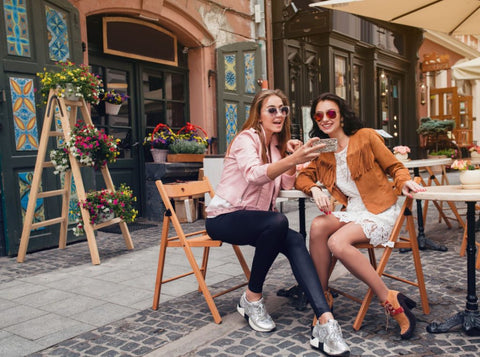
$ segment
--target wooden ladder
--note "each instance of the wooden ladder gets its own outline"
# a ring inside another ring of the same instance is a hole
[[[65,250],[68,226],[68,216],[72,174],[75,184],[79,202],[86,202],[86,194],[80,169],[80,165],[70,152],[68,156],[72,169],[65,172],[63,188],[44,192],[39,192],[43,169],[54,167],[52,161],[45,161],[49,138],[54,137],[63,137],[64,141],[69,141],[71,128],[76,125],[78,108],[86,125],[93,125],[90,115],[83,98],[78,101],[69,101],[58,96],[54,90],[50,90],[44,120],[29,197],[17,259],[19,263],[24,261],[28,246],[31,230],[60,223],[59,248]],[[100,264],[100,260],[94,231],[101,228],[115,224],[119,224],[128,250],[134,248],[127,224],[119,217],[94,225],[90,224],[90,215],[87,209],[80,207],[84,229],[86,235],[91,256],[92,263],[96,265]],[[36,201],[40,198],[48,198],[62,195],[62,203],[61,216],[47,220],[33,223]],[[115,188],[107,165],[100,168],[107,190],[114,192]],[[62,129],[62,131],[51,131],[52,125],[57,106]],[[66,110],[68,105],[71,111]]]

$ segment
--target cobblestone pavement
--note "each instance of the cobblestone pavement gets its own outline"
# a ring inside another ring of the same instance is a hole
[[[203,296],[197,292],[189,293],[178,298],[161,303],[158,311],[146,309],[122,319],[74,337],[29,356],[237,356],[316,356],[320,354],[310,348],[308,342],[312,313],[310,308],[303,311],[296,310],[287,298],[276,296],[277,289],[292,286],[295,282],[286,259],[280,257],[269,274],[265,287],[267,306],[278,327],[271,334],[252,331],[234,309],[241,293],[236,291],[217,298],[216,302],[224,322],[219,325],[214,323]],[[431,205],[426,233],[429,238],[448,247],[448,252],[422,251],[421,255],[431,310],[430,315],[424,315],[419,307],[413,310],[417,318],[416,332],[412,340],[404,341],[400,339],[398,326],[392,318],[387,326],[386,318],[378,302],[374,299],[360,330],[353,330],[352,325],[359,305],[340,295],[334,299],[334,313],[342,327],[344,336],[351,348],[353,356],[480,356],[480,337],[468,337],[460,330],[438,335],[427,333],[425,328],[431,321],[441,321],[465,308],[466,282],[466,258],[458,256],[462,233],[455,222],[450,230],[445,224],[435,222],[436,211]],[[85,242],[72,245],[65,251],[54,249],[27,255],[26,264],[17,264],[14,258],[0,258],[0,282],[7,282],[19,278],[70,267],[90,261],[89,253]],[[128,254],[121,235],[111,234],[99,234],[98,241],[102,262],[120,254]],[[411,253],[393,252],[388,267],[389,271],[413,278],[415,273],[412,266]],[[158,227],[132,232],[136,251],[158,244]],[[332,286],[341,288],[359,296],[366,291],[365,286],[352,276],[347,274],[334,281]],[[391,288],[400,290],[419,304],[418,289],[388,279],[387,284]],[[215,288],[229,286],[239,277],[216,284]],[[202,220],[189,225],[189,229],[194,230],[203,224]]]

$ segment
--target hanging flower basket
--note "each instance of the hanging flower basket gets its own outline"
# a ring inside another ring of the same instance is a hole
[[[118,115],[119,112],[122,105],[123,104],[114,104],[107,102],[105,102],[105,113],[111,115]]]
[[[123,103],[125,103],[129,97],[127,94],[121,93],[116,91],[112,89],[112,90],[107,91],[101,95],[101,100],[105,102],[105,110],[106,114],[112,115],[116,115],[118,114]]]
[[[75,235],[79,236],[84,234],[84,224],[81,213],[81,207],[87,210],[90,216],[90,223],[93,225],[101,223],[112,219],[115,217],[120,217],[124,222],[129,223],[134,222],[138,213],[134,206],[137,198],[133,196],[133,192],[129,187],[122,183],[119,188],[113,192],[105,189],[100,191],[94,191],[87,193],[86,201],[84,202],[79,201],[72,214],[76,216],[76,222],[77,224],[73,231]]]
[[[103,83],[99,76],[90,72],[88,66],[84,64],[77,65],[69,60],[65,62],[57,62],[56,67],[54,71],[47,71],[45,67],[43,72],[36,73],[41,83],[40,92],[45,105],[47,102],[50,89],[57,90],[57,96],[73,101],[82,98],[88,103],[95,104],[99,103],[101,93],[103,93]]]
[[[71,168],[70,161],[68,156],[69,152],[78,160],[80,164],[87,166],[93,166],[97,171],[107,163],[114,163],[119,153],[117,144],[119,140],[105,134],[103,130],[96,129],[94,126],[77,124],[71,132],[71,137],[70,141],[61,144],[55,149],[50,151],[49,155],[55,169],[53,174],[59,174],[68,170]]]

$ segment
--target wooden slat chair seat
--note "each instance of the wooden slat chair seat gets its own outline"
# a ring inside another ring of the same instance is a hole
[[[215,193],[207,177],[203,177],[203,180],[178,183],[164,184],[160,179],[155,182],[165,207],[165,211],[162,228],[159,256],[157,270],[154,296],[152,309],[157,310],[159,304],[161,289],[162,285],[193,274],[196,278],[199,286],[198,290],[202,292],[215,322],[220,324],[222,320],[217,308],[213,299],[234,290],[246,285],[250,276],[250,271],[239,246],[233,245],[232,246],[245,275],[247,282],[242,283],[213,295],[211,293],[207,285],[205,280],[207,269],[210,248],[222,246],[222,241],[214,240],[209,237],[205,230],[202,230],[190,233],[185,233],[180,223],[172,203],[172,201],[185,199],[202,196],[208,193],[212,199]],[[192,270],[167,279],[163,278],[167,248],[171,247],[183,248],[184,252]],[[203,252],[202,261],[199,267],[192,250],[195,247],[203,247]],[[171,223],[177,236],[168,237]]]
[[[388,241],[393,243],[393,247],[374,246],[368,243],[359,243],[354,246],[360,249],[368,249],[370,262],[379,276],[384,276],[405,283],[409,284],[418,288],[422,307],[425,314],[429,314],[430,311],[423,273],[412,211],[413,198],[406,197],[401,209],[401,211],[395,223]],[[413,261],[415,267],[417,280],[413,281],[391,274],[386,273],[385,270],[393,249],[402,249],[411,249]],[[360,329],[363,321],[373,297],[373,291],[370,287],[363,298],[358,298],[333,287],[328,288],[333,292],[335,292],[355,301],[361,303],[361,305],[354,322],[353,327],[356,330]],[[382,249],[383,253],[378,263],[375,254],[375,249]],[[401,232],[404,225],[408,236],[400,236]],[[333,270],[337,260],[333,257],[330,274]],[[416,178],[414,180],[418,183],[420,179]]]

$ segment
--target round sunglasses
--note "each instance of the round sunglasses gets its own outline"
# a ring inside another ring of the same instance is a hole
[[[319,122],[323,120],[325,114],[328,119],[335,119],[337,116],[337,111],[333,109],[329,109],[331,110],[327,110],[325,113],[321,111],[317,112],[316,112],[314,117],[317,122]]]
[[[287,106],[283,106],[279,108],[275,107],[269,107],[265,110],[272,116],[276,116],[279,112],[282,116],[286,117],[289,113],[289,107]]]

